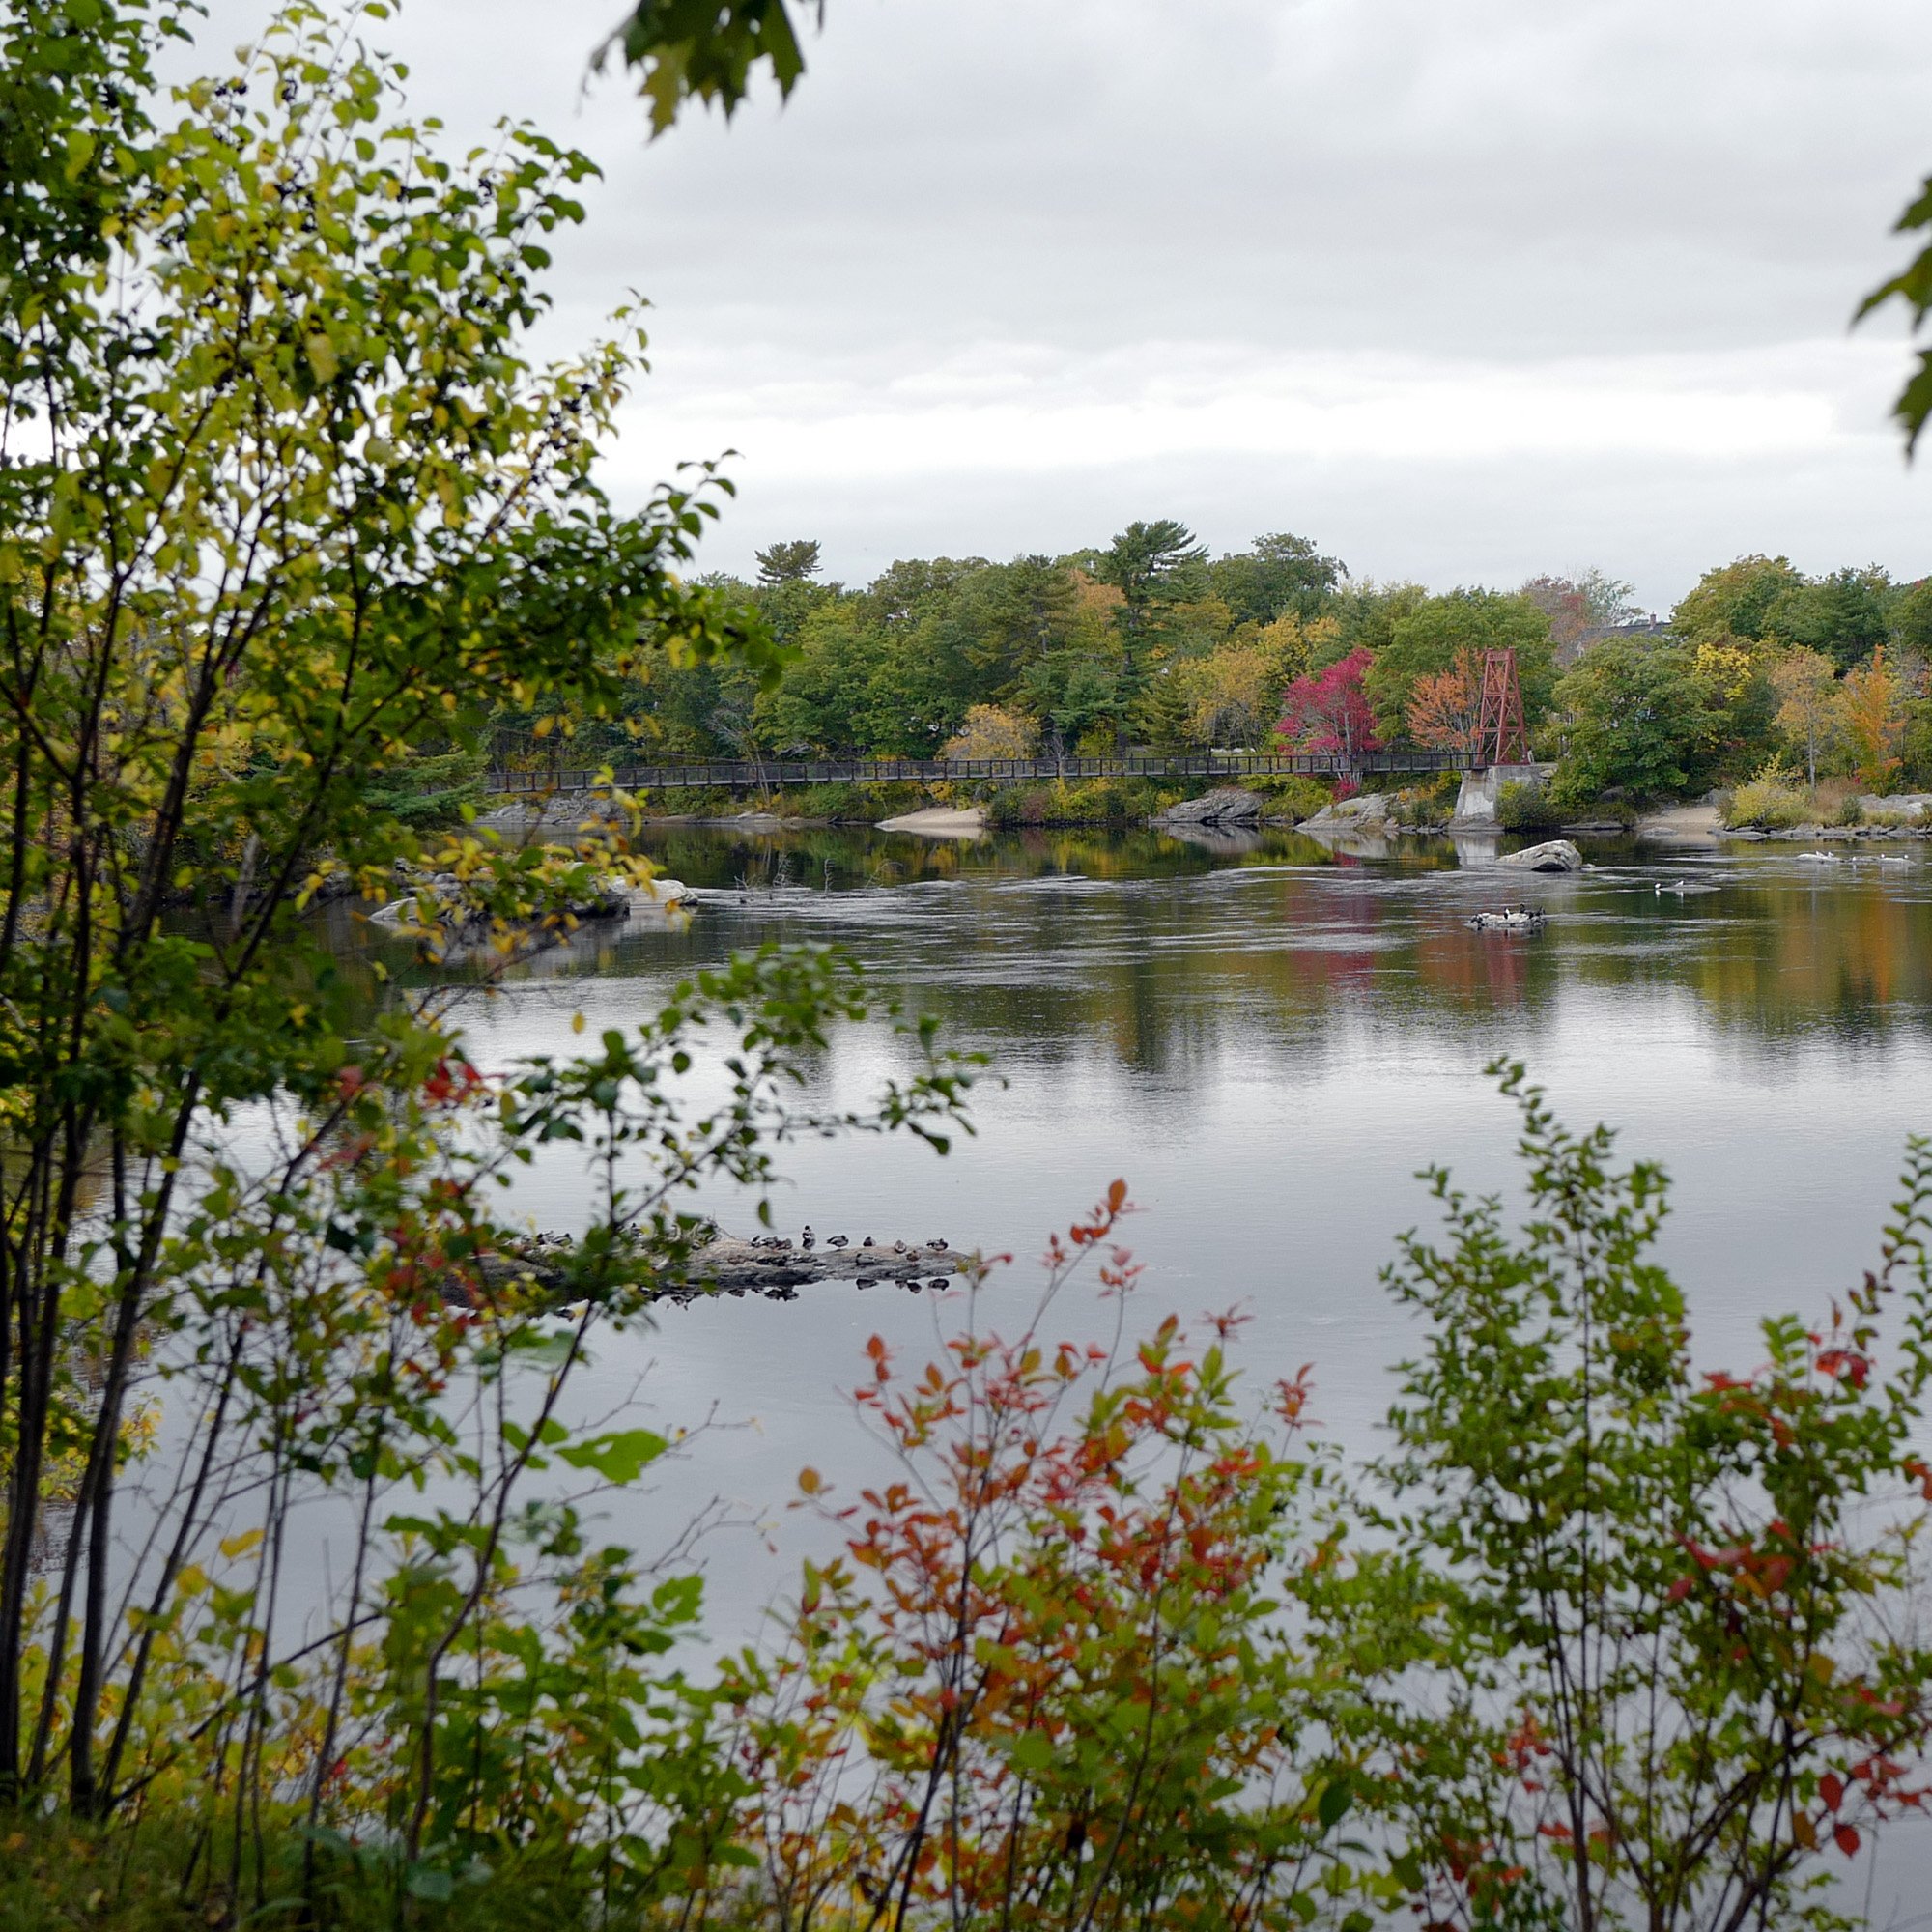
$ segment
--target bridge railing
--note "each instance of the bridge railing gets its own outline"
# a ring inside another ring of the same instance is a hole
[[[492,771],[485,779],[492,790],[510,795],[595,790],[611,781],[622,790],[706,789],[755,790],[831,783],[949,782],[963,783],[1116,778],[1352,776],[1475,770],[1484,762],[1478,755],[1457,752],[1400,751],[1357,753],[1216,753],[1013,759],[753,759],[636,763],[605,768],[553,766]]]

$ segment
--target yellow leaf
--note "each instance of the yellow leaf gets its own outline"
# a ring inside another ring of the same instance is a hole
[[[305,347],[309,361],[318,380],[325,384],[333,381],[338,371],[339,361],[335,347],[327,334],[317,332],[306,337]]]
[[[1814,1652],[1807,1660],[1807,1668],[1821,1683],[1830,1684],[1835,1675],[1835,1665],[1833,1660],[1827,1656]]]
[[[178,1593],[185,1595],[197,1595],[206,1590],[210,1581],[206,1574],[198,1565],[189,1564],[178,1574],[175,1586]]]
[[[222,1540],[219,1545],[222,1555],[232,1559],[245,1555],[259,1546],[263,1538],[263,1531],[258,1527]]]
[[[798,1486],[803,1494],[811,1495],[819,1493],[824,1487],[823,1480],[819,1473],[812,1467],[809,1465],[801,1470],[798,1480]]]
[[[584,1030],[586,1022],[585,1016],[582,1011],[578,1011],[572,1016],[571,1027],[574,1034],[582,1034]]]

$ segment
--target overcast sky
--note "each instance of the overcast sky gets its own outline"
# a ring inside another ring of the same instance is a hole
[[[741,495],[707,554],[736,569],[775,537],[818,536],[833,573],[859,582],[900,555],[1056,552],[1105,539],[1131,517],[1180,516],[1219,550],[1281,527],[1313,536],[1359,576],[1497,584],[1596,565],[1634,581],[1644,603],[1665,609],[1704,567],[1747,551],[1783,552],[1810,571],[1876,560],[1910,576],[1932,572],[1932,452],[1909,471],[1884,416],[1905,368],[1898,327],[1846,327],[1859,297],[1904,257],[1889,224],[1932,160],[1932,11],[1919,0],[833,0],[789,106],[766,95],[728,127],[700,113],[653,145],[622,73],[583,88],[586,59],[621,0],[411,0],[382,39],[412,61],[414,99],[467,133],[514,112],[587,148],[606,171],[585,228],[558,252],[559,326],[582,334],[633,288],[652,299],[655,369],[631,412],[608,480],[629,501],[678,459],[733,449]],[[219,35],[260,13],[246,0],[224,0]]]

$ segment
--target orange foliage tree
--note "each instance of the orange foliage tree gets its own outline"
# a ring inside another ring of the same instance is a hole
[[[1473,751],[1479,748],[1480,733],[1481,669],[1468,652],[1459,652],[1448,668],[1417,678],[1405,717],[1409,734],[1419,746],[1447,751]]]
[[[1875,648],[1869,668],[1847,672],[1841,684],[1838,702],[1840,727],[1852,755],[1854,772],[1860,782],[1874,790],[1882,790],[1900,762],[1896,752],[1903,732],[1903,682],[1886,665],[1884,647]]]

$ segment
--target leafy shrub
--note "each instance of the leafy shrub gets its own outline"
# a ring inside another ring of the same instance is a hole
[[[1006,787],[993,793],[984,804],[988,823],[997,828],[1009,829],[1034,826],[1128,824],[1148,816],[1160,803],[1159,795],[1143,782],[1130,780],[1103,779],[1071,782],[1062,781]]]
[[[1879,1267],[1812,1324],[1786,1316],[1762,1323],[1762,1365],[1742,1376],[1704,1372],[1692,1358],[1683,1291],[1649,1256],[1667,1209],[1665,1177],[1651,1163],[1614,1164],[1609,1132],[1567,1133],[1514,1065],[1501,1071],[1521,1111],[1530,1214],[1512,1239],[1497,1197],[1471,1198],[1435,1173],[1446,1238],[1405,1237],[1388,1282],[1428,1331],[1390,1417],[1395,1452],[1376,1468],[1375,1533],[1332,1584],[1333,1652],[1356,1654],[1380,1762],[1363,1771],[1424,1923],[1525,1928],[1844,1925],[1816,1897],[1818,1859],[1858,1852],[1863,1833],[1920,1806],[1911,1775],[1928,1732],[1928,1674],[1916,1547],[1932,1470],[1914,1448],[1932,1360],[1932,1142],[1915,1141]],[[1897,1367],[1881,1369],[1880,1338],[1895,1339]]]
[[[1749,781],[1738,787],[1722,810],[1722,823],[1731,828],[1754,827],[1770,830],[1787,830],[1820,818],[1819,809],[1790,774],[1775,762]]]
[[[1559,809],[1548,781],[1538,779],[1506,781],[1499,790],[1496,807],[1497,821],[1504,830],[1515,832],[1553,830],[1563,822],[1564,814]]]
[[[1331,784],[1309,775],[1293,774],[1289,775],[1246,778],[1239,781],[1246,787],[1269,802],[1269,816],[1299,820],[1311,817],[1332,802],[1334,792]]]
[[[857,1405],[894,1450],[904,1475],[845,1511],[811,1469],[800,1481],[847,1553],[808,1568],[789,1640],[775,1659],[751,1662],[731,1694],[746,1714],[739,1758],[760,1794],[745,1814],[766,1885],[764,1925],[809,1924],[810,1902],[857,1887],[885,1925],[1183,1927],[1310,1923],[1350,1890],[1374,1885],[1337,1831],[1353,1796],[1315,1719],[1322,1667],[1286,1637],[1278,1617],[1280,1586],[1328,1560],[1322,1538],[1306,1534],[1304,1496],[1322,1488],[1327,1463],[1296,1440],[1306,1390],[1299,1378],[1276,1384],[1258,1421],[1217,1339],[1194,1350],[1171,1318],[1124,1357],[1043,1335],[1035,1326],[1009,1342],[958,1322],[938,1364],[900,1366],[876,1337]],[[1098,1254],[1103,1284],[1123,1293],[1137,1270],[1111,1242],[1127,1192],[1118,1180],[1092,1217],[1053,1243],[1042,1315],[1075,1265]]]
[[[1855,794],[1848,794],[1840,803],[1834,820],[1839,826],[1848,827],[1859,826],[1864,822],[1865,812],[1861,798]]]
[[[785,815],[831,820],[841,823],[872,823],[883,818],[952,802],[955,789],[951,785],[829,783],[800,787],[776,794],[770,808]]]

